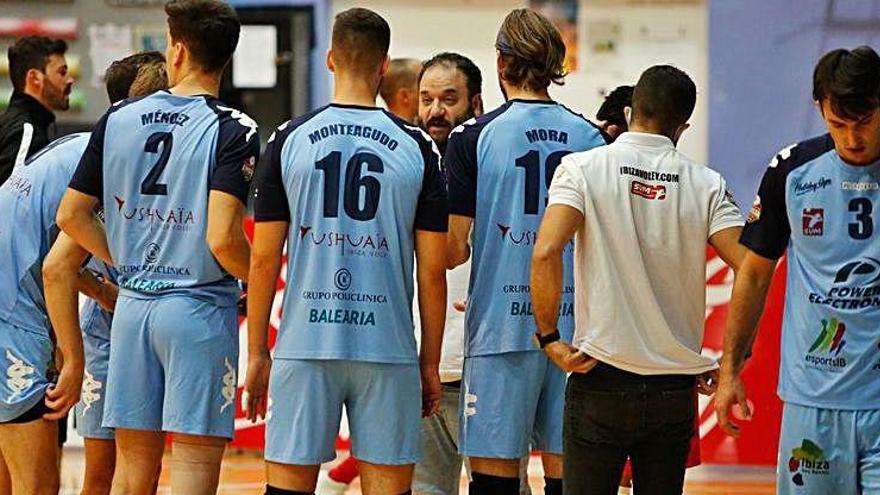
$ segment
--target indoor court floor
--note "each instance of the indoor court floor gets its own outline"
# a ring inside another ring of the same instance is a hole
[[[688,471],[685,491],[685,495],[769,495],[775,492],[775,476],[773,467],[753,467],[706,465]],[[219,494],[228,495],[263,495],[264,464],[258,453],[230,451],[224,461]],[[84,459],[82,448],[66,448],[63,461],[62,482],[62,495],[80,494]],[[530,470],[530,482],[536,495],[542,493],[543,480],[541,474],[540,459],[532,456]],[[168,466],[167,461],[160,482],[159,494],[170,494]],[[347,493],[353,495],[360,493],[359,484],[356,480]],[[462,493],[466,493],[466,479],[462,478]],[[335,462],[341,461],[345,455],[340,455]]]

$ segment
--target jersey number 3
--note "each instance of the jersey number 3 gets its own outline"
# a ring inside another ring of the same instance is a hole
[[[149,136],[144,147],[144,151],[148,153],[155,154],[160,153],[158,161],[153,166],[141,184],[141,194],[148,195],[167,195],[167,184],[160,184],[158,181],[166,166],[170,157],[173,141],[173,135],[169,132],[157,132]],[[161,153],[158,149],[161,143]]]
[[[854,198],[850,200],[848,210],[855,214],[855,218],[856,222],[849,223],[848,228],[849,235],[853,238],[859,240],[865,240],[872,236],[874,226],[872,216],[873,208],[873,204],[870,199],[862,197],[860,198]]]

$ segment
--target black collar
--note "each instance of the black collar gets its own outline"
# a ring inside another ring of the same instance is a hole
[[[41,127],[46,128],[55,121],[55,115],[38,101],[30,95],[20,92],[14,91],[10,99],[9,106],[21,106],[33,119],[35,124]]]

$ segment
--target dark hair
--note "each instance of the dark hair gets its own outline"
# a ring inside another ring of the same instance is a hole
[[[533,90],[543,90],[553,83],[562,85],[565,74],[563,66],[565,58],[566,48],[559,32],[549,20],[540,13],[524,8],[514,10],[506,16],[498,33],[495,47],[501,54],[505,65],[500,77],[511,84]]]
[[[606,95],[604,100],[597,113],[596,118],[601,121],[605,121],[613,125],[620,127],[624,130],[628,128],[624,112],[624,107],[632,107],[633,91],[634,87],[630,85],[623,85],[616,88]]]
[[[27,36],[17,40],[8,50],[9,71],[14,90],[19,91],[24,91],[26,83],[26,77],[29,70],[34,69],[45,72],[50,55],[64,55],[68,49],[65,41],[58,39],[52,39],[41,36]]]
[[[373,11],[363,8],[351,8],[336,15],[332,31],[332,43],[331,47],[335,63],[357,71],[371,71],[380,65],[387,55],[390,42],[390,27],[384,19]]]
[[[856,120],[876,110],[880,104],[880,56],[869,46],[862,46],[852,50],[836,49],[823,56],[815,67],[813,78],[813,99],[820,103],[827,99],[834,114],[849,120]]]
[[[217,0],[171,0],[165,5],[170,35],[173,41],[183,43],[190,53],[194,62],[206,72],[217,73],[224,69],[236,48],[239,40],[240,30],[240,22],[234,9],[224,2]]]
[[[104,75],[106,90],[111,103],[119,101],[128,98],[131,86],[137,77],[142,66],[149,64],[164,64],[166,58],[162,54],[156,51],[148,51],[135,54],[113,62],[107,69]]]
[[[632,102],[632,121],[652,122],[665,135],[672,135],[677,127],[687,122],[693,112],[696,101],[696,86],[690,77],[684,72],[672,66],[666,65],[656,65],[643,72],[633,91]]]
[[[423,64],[418,79],[419,85],[426,71],[430,68],[439,65],[443,65],[458,70],[464,75],[468,92],[468,98],[472,98],[473,96],[482,92],[482,75],[480,70],[471,59],[460,54],[451,52],[443,52],[434,56]]]

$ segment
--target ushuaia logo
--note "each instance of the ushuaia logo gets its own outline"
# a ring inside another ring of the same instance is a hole
[[[193,211],[185,208],[169,208],[165,209],[137,207],[129,208],[125,206],[126,200],[115,195],[115,197],[118,212],[125,221],[147,222],[152,226],[156,226],[163,229],[169,229],[181,231],[187,231],[195,222]]]
[[[510,226],[500,223],[496,223],[500,237],[504,241],[508,241],[516,246],[535,246],[537,239],[537,231],[532,230],[518,231],[513,230]],[[571,239],[565,248],[565,252],[573,251],[574,247],[574,241]]]
[[[802,231],[804,236],[822,236],[824,232],[824,208],[803,208],[802,225]]]
[[[311,226],[301,225],[299,231],[300,239],[304,242],[318,247],[340,249],[343,255],[367,256],[385,258],[390,251],[389,242],[387,237],[380,233],[368,234],[351,234],[334,231],[316,231]]]
[[[830,463],[825,457],[824,451],[815,443],[808,439],[803,439],[801,446],[793,449],[788,465],[789,470],[792,475],[792,482],[798,486],[804,486],[803,474],[818,475],[828,475],[830,471]]]
[[[847,363],[845,356],[840,355],[846,345],[846,341],[844,338],[846,330],[846,325],[833,317],[830,321],[823,319],[821,332],[809,349],[805,359],[808,364],[815,367],[831,371],[838,371],[846,367]]]

